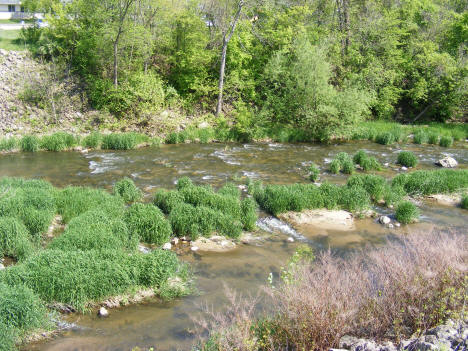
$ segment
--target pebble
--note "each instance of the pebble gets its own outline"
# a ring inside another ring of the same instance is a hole
[[[401,171],[406,171],[409,169],[407,167],[403,166],[402,168],[401,166]]]
[[[192,246],[191,249],[191,251],[195,252],[199,250],[199,247],[195,246]]]
[[[172,239],[171,242],[173,245],[177,245],[179,242],[179,238],[176,237]]]
[[[290,237],[288,237],[287,241],[291,243],[293,243],[295,241],[294,238]]]

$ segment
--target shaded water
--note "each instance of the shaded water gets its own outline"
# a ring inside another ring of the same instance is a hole
[[[130,350],[136,346],[143,348],[153,347],[157,350],[190,350],[194,341],[192,332],[193,324],[190,317],[197,315],[200,305],[206,303],[220,309],[225,303],[223,284],[242,292],[255,294],[259,286],[266,284],[270,272],[277,274],[300,242],[306,242],[318,250],[330,248],[345,252],[368,243],[380,244],[387,235],[430,230],[434,227],[445,227],[449,225],[464,227],[468,221],[468,211],[455,208],[423,203],[421,223],[393,230],[386,229],[370,219],[357,221],[356,230],[346,232],[319,230],[308,232],[295,232],[270,219],[263,219],[260,227],[265,230],[273,230],[276,234],[257,245],[242,245],[230,253],[191,253],[182,255],[181,259],[192,264],[199,294],[169,302],[151,301],[138,305],[112,310],[108,319],[99,319],[93,314],[68,316],[67,321],[78,326],[52,340],[25,346],[24,350]],[[323,171],[338,152],[344,151],[353,154],[360,149],[364,149],[384,163],[391,163],[381,174],[389,177],[397,174],[396,157],[401,149],[410,150],[417,154],[421,162],[418,169],[433,169],[435,160],[447,155],[453,156],[460,164],[460,168],[466,168],[468,163],[468,150],[459,144],[450,149],[427,145],[423,147],[415,145],[383,146],[365,141],[332,145],[294,144],[210,144],[164,145],[160,147],[118,152],[95,151],[85,155],[72,152],[54,153],[42,152],[31,154],[12,154],[0,156],[0,176],[19,176],[27,178],[43,178],[60,187],[71,185],[85,185],[110,189],[114,182],[125,176],[131,177],[145,192],[148,200],[158,187],[172,188],[179,177],[188,176],[198,183],[208,183],[218,187],[228,180],[242,184],[249,178],[262,180],[266,183],[283,183],[308,182],[306,167],[314,161]],[[345,182],[346,176],[322,175],[322,179],[334,182]],[[288,236],[296,237],[296,243],[287,243]]]

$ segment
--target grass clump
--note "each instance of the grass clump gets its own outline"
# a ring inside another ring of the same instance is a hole
[[[398,205],[396,211],[396,215],[395,213],[396,218],[400,223],[407,224],[415,222],[419,217],[419,209],[412,203],[408,201],[404,201],[399,204]]]
[[[9,217],[0,217],[0,257],[6,255],[14,258],[18,260],[22,260],[33,252],[34,248],[30,240],[31,237],[25,225],[18,219]]]
[[[18,145],[18,141],[16,138],[12,137],[8,138],[5,138],[0,140],[0,151],[10,151],[15,149]]]
[[[442,170],[424,171],[417,171],[407,174],[401,174],[395,177],[392,182],[392,186],[402,186],[409,195],[429,195],[445,193],[451,193],[468,188],[468,170],[462,170],[440,169]]]
[[[21,151],[26,152],[35,152],[39,150],[40,145],[40,141],[38,137],[33,135],[28,135],[21,138],[20,143],[20,147]]]
[[[340,152],[331,163],[330,166],[330,172],[334,174],[338,174],[341,170],[344,174],[350,174],[354,173],[355,169],[354,163],[353,162],[351,158],[348,154],[344,152]]]
[[[413,142],[416,144],[424,144],[428,143],[429,138],[428,135],[425,130],[421,129],[414,133],[413,138]]]
[[[68,223],[73,218],[83,213],[95,208],[103,209],[104,211],[117,217],[123,215],[124,207],[124,203],[122,198],[118,196],[113,196],[105,191],[86,187],[69,187],[57,192],[56,199],[58,213],[62,216],[63,222]]]
[[[246,198],[241,201],[241,214],[242,212],[241,219],[242,223],[245,230],[250,231],[255,229],[255,225],[258,217],[256,212],[257,206],[257,205],[254,199],[250,198]]]
[[[437,145],[439,142],[439,134],[432,132],[428,135],[428,144],[435,145]]]
[[[170,224],[164,216],[160,209],[151,204],[145,204],[137,203],[126,210],[125,217],[125,222],[126,222],[130,233],[136,235],[141,241],[152,244],[161,245],[169,241],[172,232]]]
[[[378,144],[385,145],[389,145],[395,143],[395,136],[390,132],[383,132],[385,133],[378,134],[375,139],[375,140]]]
[[[107,134],[102,137],[101,148],[108,150],[127,150],[134,149],[138,143],[144,140],[143,136],[136,133],[124,133],[120,134],[114,133],[112,134]]]
[[[169,214],[175,207],[183,203],[184,203],[184,196],[177,191],[168,191],[163,189],[156,192],[154,198],[153,202],[155,206],[159,207],[165,214]]]
[[[115,183],[113,189],[113,195],[119,196],[123,199],[125,203],[132,203],[141,200],[142,196],[143,196],[142,192],[135,184],[130,178],[126,177],[121,180]]]
[[[142,287],[150,287],[159,288],[166,284],[169,278],[175,276],[181,267],[175,254],[168,251],[156,250],[149,254],[135,253],[131,255],[121,250],[80,251],[43,250],[20,264],[9,268],[0,274],[0,281],[13,285],[22,282],[48,303],[63,303],[68,304],[80,311],[85,310],[90,302],[97,302],[109,297],[128,293]]]
[[[348,179],[347,184],[348,187],[356,187],[363,188],[372,199],[373,201],[378,202],[383,199],[384,194],[386,190],[387,185],[387,181],[383,177],[375,175],[354,175]]]
[[[320,171],[317,165],[313,164],[311,164],[311,165],[309,168],[309,179],[313,182],[315,182],[319,179]]]
[[[88,148],[96,149],[100,146],[102,138],[102,136],[100,133],[96,132],[92,132],[83,139],[83,146],[87,147]]]
[[[461,203],[461,207],[464,209],[468,209],[468,194],[464,194],[462,197]]]
[[[40,144],[40,147],[48,151],[53,151],[57,152],[62,150],[69,149],[78,144],[78,140],[72,134],[62,132],[58,132],[51,135],[43,137]]]
[[[27,332],[38,328],[45,327],[48,323],[45,307],[38,296],[29,288],[20,284],[11,286],[0,282],[0,334],[6,334],[2,329],[6,328],[17,332],[13,334],[23,335]],[[3,345],[3,341],[1,338],[0,341]]]
[[[126,249],[135,250],[138,243],[138,234],[131,231],[130,232],[122,218],[116,217],[112,217],[104,211],[99,209],[93,209],[78,216],[72,219],[67,226],[63,234],[52,241],[49,246],[50,249],[56,249],[64,251],[70,251],[83,250],[81,251],[94,250],[98,251],[105,250],[124,250]]]
[[[412,152],[408,151],[403,151],[398,154],[397,163],[403,166],[408,167],[414,167],[418,164],[418,160],[417,158]]]
[[[450,147],[452,146],[454,141],[452,137],[450,136],[442,136],[440,139],[439,145],[442,147]]]
[[[369,157],[365,151],[363,150],[359,150],[354,156],[352,161],[356,164],[360,165],[364,171],[379,170],[383,169],[381,165],[375,157]]]

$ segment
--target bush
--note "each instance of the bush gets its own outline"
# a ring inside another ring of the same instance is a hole
[[[239,189],[235,184],[231,183],[226,183],[225,185],[218,190],[218,194],[224,196],[228,196],[234,198],[239,198],[240,194],[240,190]]]
[[[39,150],[40,142],[38,137],[33,135],[28,135],[30,136],[25,136],[21,139],[20,143],[20,147],[21,151],[26,152],[35,152]]]
[[[93,209],[72,219],[67,226],[64,232],[50,243],[49,248],[65,251],[70,251],[83,250],[81,251],[94,250],[98,251],[105,250],[113,250],[136,249],[138,242],[138,234],[128,230],[126,223],[120,217],[112,217],[101,209]]]
[[[129,178],[126,177],[121,180],[115,183],[113,189],[113,195],[119,196],[123,199],[125,203],[130,203],[135,202],[141,200],[143,195],[141,189],[137,188],[133,181]]]
[[[175,275],[179,267],[177,259],[173,252],[156,250],[149,254],[135,253],[131,255],[119,250],[79,251],[44,250],[29,258],[21,264],[11,267],[0,274],[0,279],[10,285],[14,285],[22,282],[36,293],[46,302],[51,303],[55,302],[68,304],[81,311],[85,310],[88,303],[102,300],[109,297],[127,293],[134,290],[140,286],[159,288],[166,283],[168,278]]]
[[[414,167],[418,164],[418,160],[417,158],[412,152],[408,151],[401,151],[398,156],[397,163],[403,166],[408,167]]]
[[[47,323],[46,310],[38,296],[35,295],[33,291],[26,287],[21,285],[15,286],[10,286],[0,282],[0,330],[4,326],[18,330],[22,333],[45,326]]]
[[[396,213],[396,218],[400,223],[407,224],[414,222],[418,219],[419,215],[419,209],[412,203],[408,201],[403,201],[397,206]]]
[[[172,232],[170,224],[166,219],[163,214],[158,208],[151,204],[145,204],[137,203],[130,207],[125,214],[125,221],[127,224],[130,233],[137,235],[140,240],[144,242],[159,245],[161,245],[169,241]]]
[[[428,142],[428,136],[425,130],[418,130],[418,131],[414,133],[413,140],[414,143],[417,144],[424,144]]]
[[[378,143],[384,145],[388,145],[392,144],[396,141],[394,135],[390,132],[383,132],[385,133],[378,134],[375,140]]]
[[[86,136],[83,141],[83,145],[88,148],[97,149],[100,145],[102,137],[101,133],[93,132],[92,133]]]
[[[359,150],[353,157],[353,162],[356,164],[362,165],[361,164],[364,160],[368,158],[368,156],[365,150]]]
[[[341,190],[339,203],[341,207],[349,211],[354,212],[360,212],[365,210],[370,207],[370,199],[368,194],[365,189],[357,186],[350,187],[342,187]]]
[[[336,159],[334,159],[330,164],[330,172],[333,174],[339,174],[341,170],[342,166],[340,161]]]
[[[462,196],[461,205],[462,208],[464,209],[468,209],[468,194],[466,194]]]
[[[127,150],[134,149],[137,145],[138,140],[137,139],[137,135],[134,133],[128,133],[118,134],[114,133],[112,134],[104,135],[102,138],[101,148],[109,150]]]
[[[401,186],[386,186],[383,193],[383,199],[385,203],[386,206],[389,207],[394,205],[401,201],[406,194],[406,193],[405,189]]]
[[[166,137],[165,142],[167,144],[176,144],[181,143],[180,139],[179,138],[179,133],[174,132],[170,132]]]
[[[7,217],[0,217],[0,258],[5,255],[21,260],[28,256],[34,249],[30,241],[30,236],[28,231],[24,224],[15,218]]]
[[[440,139],[439,145],[442,147],[451,147],[453,144],[453,138],[449,136],[442,136]]]
[[[351,174],[355,171],[355,167],[352,160],[348,154],[344,152],[340,152],[331,163],[330,166],[330,172],[334,174],[338,174],[341,171],[346,174]]]
[[[57,192],[56,200],[58,213],[62,216],[64,222],[67,223],[73,218],[92,209],[98,208],[104,210],[108,213],[117,217],[123,215],[124,208],[124,204],[121,197],[113,196],[105,191],[86,187],[69,187]]]
[[[41,141],[40,146],[43,149],[50,151],[61,151],[65,149],[69,149],[78,144],[78,140],[73,135],[66,133],[62,132],[58,132],[48,136],[44,136]]]
[[[353,160],[353,162],[360,165],[364,171],[377,170],[381,170],[382,168],[381,164],[379,163],[377,159],[373,157],[369,157],[365,151],[364,150],[360,150],[354,155]]]
[[[394,178],[392,182],[392,186],[402,186],[409,195],[428,195],[446,193],[452,193],[468,187],[468,170],[462,170],[440,169],[442,170],[426,171],[416,171],[409,174],[401,174]]]
[[[439,135],[436,133],[430,133],[428,136],[428,143],[434,145],[438,144],[439,142]]]
[[[384,177],[373,175],[356,175],[349,178],[347,184],[348,187],[360,187],[364,189],[375,202],[382,200],[386,189],[387,183]]]
[[[316,164],[311,164],[311,165],[309,168],[309,178],[312,182],[316,182],[319,179],[320,171]]]
[[[342,162],[342,172],[345,174],[353,174],[355,170],[355,166],[354,163],[349,159],[347,159]]]

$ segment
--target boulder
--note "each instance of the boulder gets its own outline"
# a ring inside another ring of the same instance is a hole
[[[379,222],[384,225],[387,225],[391,223],[391,219],[387,216],[382,216],[379,218]]]
[[[293,243],[295,241],[293,237],[288,237],[287,241],[291,243]]]
[[[105,307],[101,307],[98,312],[98,316],[101,317],[107,317],[109,316],[109,312],[108,311]]]
[[[448,168],[454,168],[458,166],[458,162],[453,158],[448,156],[446,157],[444,157],[444,158],[437,161],[436,164],[437,165],[441,167]]]
[[[172,244],[170,243],[165,243],[162,247],[163,250],[171,250],[172,246]]]

